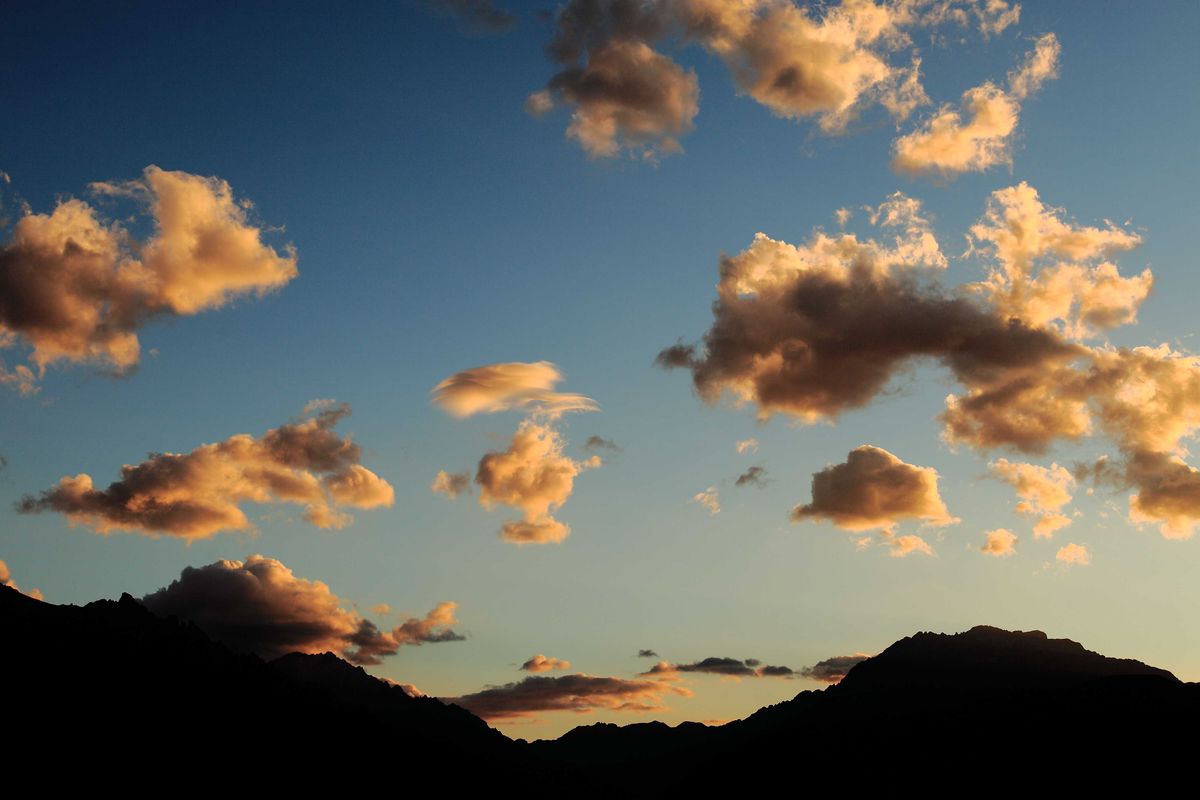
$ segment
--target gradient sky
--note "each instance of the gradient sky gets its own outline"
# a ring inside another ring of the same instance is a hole
[[[836,209],[856,210],[846,229],[875,237],[862,209],[898,191],[919,200],[949,264],[940,280],[947,287],[984,279],[986,265],[964,240],[994,191],[1026,182],[1077,226],[1116,224],[1143,237],[1140,247],[1111,257],[1126,277],[1152,268],[1155,284],[1135,323],[1108,331],[1090,344],[1159,345],[1194,353],[1200,116],[1200,8],[1194,3],[1023,3],[1019,22],[992,36],[954,25],[912,31],[930,104],[896,125],[875,106],[840,135],[822,135],[814,119],[783,119],[738,89],[721,59],[699,47],[660,46],[699,81],[699,113],[678,154],[590,159],[566,133],[569,110],[533,118],[522,106],[556,72],[544,49],[556,25],[525,3],[508,3],[517,24],[497,35],[416,3],[182,5],[126,2],[103,4],[9,3],[0,20],[0,211],[7,239],[24,206],[40,214],[75,196],[121,216],[129,209],[88,192],[91,182],[136,180],[148,165],[226,180],[273,247],[295,246],[300,275],[281,289],[191,316],[153,318],[138,330],[144,355],[138,370],[118,379],[87,363],[51,365],[32,397],[0,386],[0,555],[17,582],[59,604],[156,591],[188,567],[263,553],[329,589],[385,628],[377,603],[415,617],[452,600],[465,640],[403,648],[370,671],[444,697],[521,679],[520,664],[537,653],[569,660],[576,671],[629,678],[651,666],[639,648],[678,664],[721,655],[801,668],[835,655],[876,652],[915,630],[958,631],[976,624],[1047,631],[1111,656],[1134,657],[1200,681],[1198,539],[1171,539],[1127,520],[1129,489],[1074,485],[1070,526],[1038,539],[1011,486],[987,476],[995,458],[1068,467],[1117,450],[1108,437],[1054,443],[1043,456],[947,446],[937,416],[957,383],[932,359],[900,373],[869,406],[811,426],[783,416],[759,423],[753,407],[698,399],[687,372],[655,369],[660,349],[698,340],[712,324],[719,255],[742,253],[757,233],[801,245],[816,227],[837,234]],[[355,522],[339,531],[313,528],[296,505],[244,505],[256,529],[193,541],[118,532],[102,536],[55,513],[18,514],[16,503],[80,472],[107,486],[126,464],[280,426],[320,397],[349,403],[354,414],[338,426],[363,447],[362,463],[395,487],[394,506],[353,511]],[[503,449],[523,416],[515,411],[457,419],[431,404],[430,390],[448,375],[483,364],[548,361],[567,376],[557,389],[593,397],[600,412],[567,414],[557,424],[575,460],[592,434],[617,443],[600,468],[582,472],[556,517],[572,528],[562,544],[515,546],[496,536],[508,513],[481,508],[477,493],[451,502],[428,488],[438,470],[473,472],[483,452]],[[896,558],[825,521],[791,522],[790,509],[811,500],[811,476],[866,443],[938,472],[940,496],[958,523],[934,529],[903,520],[896,534],[923,536],[935,553]],[[1004,77],[1047,32],[1062,45],[1057,76],[1023,101],[1008,163],[937,182],[892,171],[892,142],[973,86]],[[548,737],[590,721],[732,719],[820,684],[810,680],[686,675],[693,697],[668,697],[666,713],[551,712],[500,728],[513,736]],[[979,552],[986,532],[1000,527],[1017,534],[1016,554],[996,559]],[[1068,566],[1055,556],[1069,542],[1087,547],[1091,564]],[[734,485],[751,465],[766,468],[765,488]],[[714,486],[721,511],[711,516],[692,497]],[[27,359],[22,342],[0,351],[9,370]],[[757,438],[758,451],[738,455],[737,441]]]

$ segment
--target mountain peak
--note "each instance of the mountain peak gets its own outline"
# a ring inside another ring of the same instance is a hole
[[[1172,673],[1131,659],[1110,658],[1088,650],[1071,639],[1053,639],[1040,630],[1012,631],[980,624],[962,633],[950,634],[922,632],[898,641],[878,655],[855,666],[840,684],[842,690],[862,691],[935,688],[963,690],[1053,688],[1079,685],[1095,680],[1120,676],[1153,676],[1178,682]]]

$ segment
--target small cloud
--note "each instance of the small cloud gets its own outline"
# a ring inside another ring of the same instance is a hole
[[[868,654],[858,653],[853,655],[839,656],[822,660],[811,666],[799,670],[798,675],[827,683],[836,683],[841,681],[854,666],[870,657]]]
[[[596,435],[592,435],[584,442],[584,448],[590,451],[602,449],[614,452],[619,452],[621,448],[613,441]]]
[[[759,488],[763,488],[770,482],[766,477],[767,472],[762,466],[752,466],[736,478],[735,485],[739,487],[748,486],[754,486]]]
[[[709,487],[708,489],[693,496],[692,500],[702,506],[710,516],[714,516],[720,513],[721,509],[719,501],[718,493],[715,487]]]
[[[1001,528],[985,532],[985,542],[979,549],[986,555],[996,557],[1008,557],[1015,554],[1015,545],[1018,540],[1014,534],[1006,529]]]
[[[442,494],[451,499],[457,499],[462,493],[470,491],[470,473],[449,473],[443,470],[438,472],[430,486],[431,491]]]
[[[520,669],[524,671],[537,673],[558,670],[567,670],[571,668],[570,661],[564,660],[539,654],[532,657],[522,664]]]
[[[748,438],[750,439],[740,440],[735,445],[737,453],[740,455],[750,452],[755,452],[759,448],[760,442],[755,438]]]
[[[642,658],[657,658],[658,654],[654,650],[650,649],[640,649],[638,652],[637,657]]]
[[[1088,549],[1084,546],[1073,543],[1069,543],[1057,550],[1056,559],[1069,566],[1085,566],[1090,564],[1091,558]]]

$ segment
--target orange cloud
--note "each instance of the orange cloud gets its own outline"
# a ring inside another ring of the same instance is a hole
[[[11,572],[7,564],[2,560],[0,560],[0,586],[5,586],[38,600],[44,600],[44,594],[38,589],[33,589],[24,593],[12,578]]]
[[[522,664],[520,670],[537,673],[558,670],[566,670],[570,669],[571,665],[569,661],[539,654],[532,657]]]
[[[298,577],[280,561],[255,554],[242,561],[223,560],[201,567],[188,567],[169,586],[142,597],[142,603],[159,616],[173,616],[192,621],[210,636],[235,650],[254,653],[268,660],[292,652],[315,653],[331,651],[357,664],[377,664],[385,656],[394,655],[401,646],[463,640],[462,636],[454,631],[456,603],[440,602],[425,618],[411,618],[390,630],[381,631],[370,621],[343,605],[326,584]]]
[[[104,489],[97,489],[88,474],[63,477],[57,485],[36,496],[25,496],[17,506],[22,513],[53,511],[66,515],[72,524],[84,524],[99,533],[130,531],[152,536],[161,534],[191,541],[206,539],[222,531],[247,530],[254,528],[239,506],[243,503],[295,503],[305,506],[305,519],[321,528],[341,528],[353,521],[340,507],[372,508],[393,505],[394,490],[384,479],[359,464],[362,449],[348,437],[339,436],[332,428],[351,411],[343,404],[271,430],[258,439],[242,433],[215,444],[205,444],[186,454],[158,453],[140,464],[122,466],[121,478]]]
[[[463,418],[482,413],[488,414],[513,410],[528,412],[554,419],[569,411],[595,411],[599,409],[594,400],[582,395],[556,392],[552,389],[564,379],[555,364],[544,361],[531,363],[515,362],[493,364],[461,371],[441,381],[433,390],[433,402],[452,416]]]
[[[1007,557],[1016,553],[1015,545],[1018,540],[1016,536],[1008,530],[1001,528],[985,532],[985,542],[980,548],[981,552],[989,556],[998,557]]]
[[[282,287],[297,275],[297,255],[289,246],[282,254],[262,241],[262,229],[249,223],[246,204],[235,200],[230,185],[223,180],[149,166],[140,179],[123,183],[95,183],[90,188],[98,194],[131,199],[153,219],[156,232],[143,242],[136,239],[118,222],[106,222],[94,207],[78,199],[61,200],[50,214],[27,213],[16,222],[9,240],[0,246],[0,347],[27,346],[38,377],[51,365],[59,362],[96,364],[121,374],[135,368],[141,357],[137,331],[148,321],[159,316],[188,316],[221,307],[242,296],[263,294]],[[27,394],[36,390],[34,371],[21,365],[10,373],[0,366],[0,380]]]
[[[1057,560],[1069,566],[1085,566],[1089,564],[1091,559],[1090,554],[1086,547],[1073,543],[1069,543],[1058,550],[1056,556]]]
[[[845,530],[858,531],[877,529],[890,532],[905,519],[918,519],[929,525],[941,526],[957,522],[949,513],[938,492],[936,469],[907,464],[886,450],[864,444],[850,452],[846,462],[830,466],[812,476],[812,502],[796,507],[792,513],[793,521],[824,519]],[[914,551],[929,553],[928,545],[916,536],[901,536],[892,541],[895,555],[905,555]]]
[[[962,112],[945,104],[919,128],[895,141],[892,167],[896,172],[914,177],[936,177],[946,181],[962,173],[983,171],[995,165],[1009,163],[1011,159],[1011,137],[1017,126],[1022,102],[1046,81],[1057,76],[1057,62],[1061,46],[1053,33],[1042,35],[1019,69],[1009,74],[1008,92],[989,82],[967,90],[962,97]]]
[[[1014,462],[1002,458],[988,464],[992,475],[1014,487],[1021,501],[1016,508],[1017,512],[1037,518],[1034,529],[1035,537],[1049,537],[1055,531],[1070,524],[1071,520],[1060,511],[1072,498],[1069,488],[1075,482],[1071,473],[1057,464],[1053,464],[1048,468],[1026,463]]]

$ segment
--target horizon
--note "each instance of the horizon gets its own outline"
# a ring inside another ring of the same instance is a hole
[[[159,613],[194,619],[212,638],[265,655],[325,648],[378,676],[447,699],[541,678],[552,705],[522,708],[517,690],[491,724],[512,738],[554,738],[578,724],[733,720],[790,697],[914,631],[1036,630],[1200,682],[1200,638],[1192,636],[1200,488],[1193,442],[1200,427],[1200,368],[1193,311],[1200,114],[1200,8],[1196,4],[982,3],[977,0],[731,4],[705,0],[557,3],[545,15],[517,2],[416,0],[335,10],[317,2],[168,8],[148,2],[11,6],[0,41],[0,408],[0,583],[76,606],[127,592]]]

